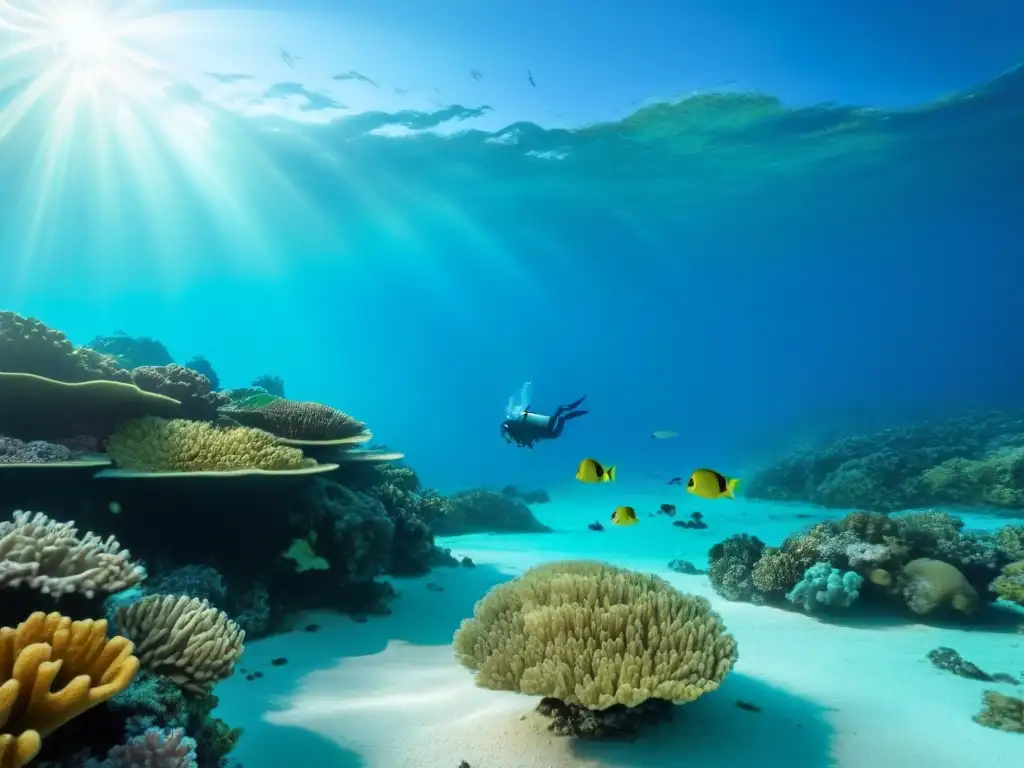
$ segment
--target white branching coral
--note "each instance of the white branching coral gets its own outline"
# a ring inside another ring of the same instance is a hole
[[[706,599],[681,593],[662,579],[591,561],[564,561],[533,568],[513,581],[497,586],[476,604],[473,618],[464,621],[454,637],[454,651],[463,665],[475,672],[478,686],[554,698],[600,711],[619,703],[632,708],[653,697],[673,702],[688,702],[717,689],[737,659],[736,643]]]
[[[12,521],[0,522],[0,587],[15,588],[23,585],[56,596],[77,591],[92,599],[98,593],[115,593],[139,583],[146,575],[145,568],[131,561],[129,551],[121,548],[114,536],[104,539],[88,531],[81,539],[73,522],[59,523],[40,513],[14,511]]]

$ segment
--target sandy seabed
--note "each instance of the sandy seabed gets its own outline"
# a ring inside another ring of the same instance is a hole
[[[320,613],[299,616],[292,632],[250,643],[235,675],[216,689],[221,702],[216,714],[246,730],[234,756],[246,768],[280,768],[285,765],[343,768],[457,768],[464,759],[472,768],[674,768],[751,768],[759,765],[792,768],[968,768],[972,766],[1024,766],[1024,736],[981,727],[970,719],[980,710],[985,688],[1024,698],[1024,687],[964,679],[933,667],[925,655],[936,646],[950,646],[990,673],[1003,672],[1024,679],[1024,638],[1013,620],[982,628],[928,627],[894,617],[837,624],[782,610],[726,601],[714,594],[706,577],[680,575],[668,569],[668,561],[681,557],[705,568],[708,547],[732,533],[745,530],[774,545],[805,524],[839,515],[834,511],[740,501],[710,503],[672,497],[660,489],[625,494],[642,516],[640,525],[590,533],[587,522],[607,519],[608,504],[592,493],[536,507],[537,516],[556,530],[551,534],[467,536],[440,540],[458,556],[471,556],[477,567],[438,570],[422,578],[394,580],[399,594],[391,615],[358,622],[338,614]],[[553,736],[533,710],[535,698],[479,689],[451,652],[451,636],[488,588],[542,562],[571,558],[592,558],[659,575],[683,591],[707,597],[737,639],[741,658],[720,689],[676,710],[672,721],[648,729],[633,743],[589,742]],[[643,516],[665,500],[679,504],[678,519],[699,508],[705,513],[708,531],[673,528],[668,518]],[[1000,524],[988,518],[968,518],[968,526]],[[738,699],[761,708],[756,713],[736,707]],[[250,681],[242,670],[264,673]]]

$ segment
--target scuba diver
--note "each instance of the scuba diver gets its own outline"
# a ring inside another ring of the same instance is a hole
[[[519,447],[532,448],[538,441],[556,439],[561,435],[567,421],[584,415],[589,411],[577,409],[586,396],[568,405],[559,405],[552,417],[532,412],[527,404],[502,422],[500,432],[506,443],[514,443]]]

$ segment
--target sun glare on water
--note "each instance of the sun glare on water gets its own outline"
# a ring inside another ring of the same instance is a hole
[[[244,166],[238,159],[245,151],[245,142],[205,101],[180,96],[191,92],[188,80],[175,71],[175,54],[198,35],[184,15],[160,12],[153,0],[0,0],[0,175],[21,190],[17,211],[12,214],[18,230],[21,273],[46,266],[37,262],[59,251],[60,221],[85,220],[99,233],[124,231],[121,221],[145,221],[144,236],[170,254],[160,266],[162,279],[174,282],[186,268],[182,254],[189,251],[181,206],[189,205],[207,212],[215,236],[250,242],[250,260],[260,251],[258,226],[246,205],[246,188],[253,188],[242,177],[260,158],[250,156]]]

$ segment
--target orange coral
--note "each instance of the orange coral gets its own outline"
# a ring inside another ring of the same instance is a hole
[[[133,655],[134,645],[124,637],[107,638],[107,622],[103,620],[74,621],[55,612],[48,614],[35,612],[15,629],[0,627],[0,698],[0,768],[19,768],[32,760],[40,750],[42,738],[85,711],[111,698],[127,688],[139,670],[139,660]]]

